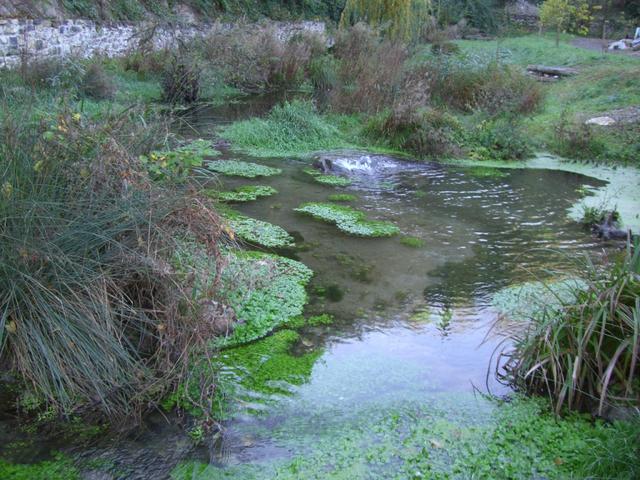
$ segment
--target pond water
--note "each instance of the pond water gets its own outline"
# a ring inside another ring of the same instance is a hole
[[[498,316],[490,304],[493,293],[506,286],[536,278],[570,274],[576,267],[576,257],[602,249],[590,234],[566,218],[567,209],[580,198],[583,185],[598,186],[600,182],[577,174],[536,170],[498,170],[450,167],[435,163],[417,163],[359,152],[331,153],[334,163],[342,164],[341,174],[353,180],[351,186],[338,188],[317,183],[307,172],[310,159],[255,159],[225,151],[223,157],[251,161],[283,169],[282,175],[249,181],[233,178],[219,178],[224,190],[248,184],[273,186],[279,194],[233,207],[246,215],[281,226],[295,237],[298,248],[278,252],[306,263],[316,273],[310,288],[309,314],[331,313],[337,319],[333,326],[308,328],[294,349],[296,354],[318,352],[317,360],[300,385],[289,385],[289,394],[270,399],[258,415],[246,412],[226,423],[224,435],[194,456],[199,467],[186,471],[184,478],[393,478],[403,469],[399,462],[408,441],[406,432],[429,416],[432,427],[435,418],[446,419],[456,425],[480,424],[490,420],[495,405],[478,393],[508,394],[488,371],[493,350],[500,340],[498,324],[494,335],[488,335]],[[329,194],[348,193],[358,198],[349,205],[366,213],[370,219],[391,221],[402,230],[398,237],[369,239],[347,236],[334,227],[293,211],[304,202],[327,202]],[[424,245],[411,248],[400,241],[405,236],[420,238]],[[383,424],[396,417],[391,434]]]
[[[342,174],[353,181],[347,188],[319,184],[303,170],[310,166],[310,159],[255,159],[225,150],[220,158],[246,160],[283,169],[282,175],[250,180],[219,176],[219,188],[227,190],[243,185],[272,185],[278,194],[234,207],[243,214],[279,225],[295,237],[297,247],[277,252],[301,261],[316,273],[309,289],[308,315],[330,313],[336,318],[332,326],[307,327],[292,350],[295,355],[314,353],[315,362],[299,381],[286,387],[289,394],[258,398],[261,412],[255,415],[253,403],[225,423],[222,435],[206,439],[197,450],[172,419],[153,415],[136,435],[75,452],[79,457],[113,464],[112,472],[122,472],[121,478],[165,478],[180,460],[187,466],[174,472],[176,478],[390,478],[411,478],[402,462],[403,456],[421,447],[413,432],[417,427],[440,431],[445,420],[450,425],[479,425],[490,422],[496,406],[481,394],[503,395],[510,392],[489,373],[491,354],[500,340],[499,335],[488,335],[497,315],[490,305],[492,295],[503,287],[528,280],[572,273],[579,255],[599,252],[603,246],[565,216],[568,208],[580,198],[583,185],[595,187],[603,183],[577,174],[543,170],[493,170],[420,163],[357,152],[332,153],[332,159],[343,165]],[[334,193],[355,194],[356,200],[348,204],[366,213],[370,219],[391,221],[402,230],[397,237],[372,239],[347,236],[334,227],[293,211],[304,202],[325,202]],[[207,138],[214,126],[231,114],[200,112],[189,120],[195,135]],[[249,113],[241,108],[233,118],[264,112],[267,108],[259,104]],[[422,245],[411,247],[400,242],[405,235],[422,239]]]

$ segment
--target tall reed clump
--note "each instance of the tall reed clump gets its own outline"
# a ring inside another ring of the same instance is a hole
[[[529,328],[513,335],[514,348],[499,355],[506,357],[505,378],[514,385],[534,394],[549,395],[558,414],[565,407],[572,410],[590,410],[602,415],[610,405],[640,406],[640,243],[636,242],[634,246],[628,245],[625,255],[600,269],[590,265],[588,289],[575,291],[575,301],[562,306],[560,310],[544,312],[540,317],[532,321]]]
[[[203,317],[191,300],[189,286],[179,281],[170,264],[174,236],[190,234],[206,245],[212,258],[217,258],[218,217],[202,200],[177,186],[153,184],[136,158],[149,148],[148,138],[140,134],[141,112],[131,111],[96,124],[89,122],[76,113],[65,111],[38,121],[32,111],[12,114],[6,109],[0,125],[0,350],[2,370],[16,375],[43,406],[62,414],[98,411],[113,419],[133,414],[161,397],[174,380],[183,373],[184,360],[210,337],[213,319]],[[149,128],[157,142],[159,130],[153,130],[146,119],[144,131]]]

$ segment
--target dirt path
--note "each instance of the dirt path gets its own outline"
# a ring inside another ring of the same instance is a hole
[[[605,51],[608,53],[637,56],[640,57],[640,51],[635,51],[635,52],[630,49],[626,50],[616,50],[612,51],[606,50],[607,46],[614,40],[610,39],[603,42],[603,40],[599,38],[591,38],[577,37],[572,40],[571,44],[577,47],[583,48],[589,50],[596,51],[600,52]]]

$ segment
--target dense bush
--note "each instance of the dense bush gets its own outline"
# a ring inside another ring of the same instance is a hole
[[[27,85],[33,88],[45,88],[74,89],[77,85],[84,72],[82,65],[75,59],[68,59],[64,60],[55,58],[49,59],[40,59],[32,60],[24,59],[20,65],[19,71],[22,81]]]
[[[591,126],[586,124],[582,121],[569,118],[568,112],[564,111],[561,115],[554,129],[553,144],[553,149],[559,154],[571,158],[593,159],[597,158],[604,152],[605,146],[596,136]]]
[[[257,33],[254,27],[238,27],[229,30],[218,26],[209,36],[198,43],[201,54],[209,66],[218,73],[218,82],[231,86],[245,92],[258,92],[266,90],[295,88],[304,81],[311,61],[327,51],[322,38],[314,34],[302,34],[295,36],[286,42],[280,39],[272,28],[261,28]]]
[[[513,68],[492,63],[476,65],[455,57],[441,57],[435,61],[428,62],[433,75],[432,92],[433,97],[445,104],[464,112],[481,109],[491,114],[497,114],[506,112],[524,114],[532,113],[540,106],[543,97],[541,88],[539,84],[519,71]]]
[[[113,99],[116,92],[116,87],[114,82],[107,74],[99,63],[92,63],[88,68],[85,73],[80,84],[80,91],[85,96],[97,100]]]
[[[463,134],[462,126],[454,117],[442,111],[431,109],[422,109],[415,111],[389,111],[372,118],[365,129],[365,133],[376,142],[381,140],[386,146],[396,149],[411,152],[420,157],[448,157],[455,156],[461,153]]]
[[[195,102],[200,98],[201,69],[189,58],[176,53],[167,65],[163,74],[162,82],[163,100],[173,104],[178,103],[187,104]]]
[[[408,55],[406,48],[402,43],[396,42],[383,38],[376,32],[363,24],[358,24],[351,28],[338,33],[334,49],[334,54],[338,61],[337,78],[337,83],[330,94],[331,106],[337,111],[350,113],[357,112],[377,113],[392,105],[395,97],[398,93],[403,77],[404,63]]]
[[[481,160],[521,160],[531,155],[532,151],[531,144],[523,130],[523,128],[513,117],[501,117],[485,120],[479,123],[467,133],[467,145],[472,157]]]

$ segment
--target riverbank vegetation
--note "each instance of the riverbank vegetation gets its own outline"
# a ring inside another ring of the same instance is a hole
[[[384,13],[372,18],[369,2],[348,2],[332,45],[318,35],[302,34],[282,40],[269,28],[214,29],[209,36],[183,43],[177,51],[150,51],[148,45],[122,58],[28,60],[16,70],[0,72],[0,199],[0,359],[7,372],[12,412],[20,416],[122,423],[159,407],[190,414],[195,438],[205,435],[227,414],[234,399],[271,401],[270,396],[307,381],[321,350],[291,353],[301,340],[300,329],[324,327],[333,320],[328,316],[303,318],[312,271],[299,261],[279,255],[298,240],[283,228],[234,211],[221,202],[253,202],[278,193],[270,185],[246,185],[220,192],[216,175],[266,181],[283,173],[280,168],[228,158],[229,152],[260,157],[306,157],[314,151],[353,148],[392,152],[418,159],[521,160],[543,149],[571,158],[638,166],[640,138],[639,122],[618,122],[614,128],[585,124],[585,119],[640,104],[637,80],[638,59],[587,51],[570,45],[571,37],[537,35],[505,36],[491,19],[492,2],[475,2],[475,25],[448,22],[459,2],[441,2],[423,29],[415,26],[427,2],[395,24]],[[500,479],[539,474],[554,478],[591,471],[634,479],[635,424],[594,422],[569,411],[593,411],[602,416],[609,407],[638,405],[640,321],[638,244],[607,269],[592,267],[586,288],[576,291],[571,301],[518,329],[504,377],[521,391],[549,397],[562,421],[545,412],[542,402],[518,399],[494,425],[477,430],[445,426],[443,442],[461,455],[438,471],[431,460],[441,454],[442,442],[411,430],[412,449],[398,453],[410,476],[491,475],[503,454],[514,461],[499,472]],[[338,203],[358,201],[356,195],[341,192],[352,180],[311,170],[310,185],[337,191],[327,197],[330,203],[308,202],[297,207],[302,221],[323,221],[352,236],[391,237],[402,232],[392,221],[370,220],[366,212]],[[188,116],[203,106],[218,106],[276,92],[284,99],[263,115],[220,126],[205,139],[184,138],[175,132],[192,131]],[[251,15],[340,17],[340,1],[298,1],[289,11],[279,2],[189,2],[201,15],[246,10]],[[119,2],[123,10],[92,11],[95,2],[73,1],[64,6],[90,17],[117,19],[148,15],[148,2]],[[546,84],[525,72],[528,64],[544,62],[577,68],[577,75]],[[57,461],[19,468],[0,460],[0,472],[37,478],[41,466],[54,479],[70,462],[62,456]],[[299,459],[281,468],[294,473],[319,471],[321,450],[310,465]],[[502,35],[492,40],[465,40],[458,37],[477,27]],[[430,244],[426,239],[405,235],[397,242],[418,252]],[[177,479],[213,468],[190,463],[173,472]],[[478,167],[471,175],[499,177],[499,171]],[[588,446],[603,453],[595,461],[581,454]],[[341,460],[350,465],[349,451]]]

